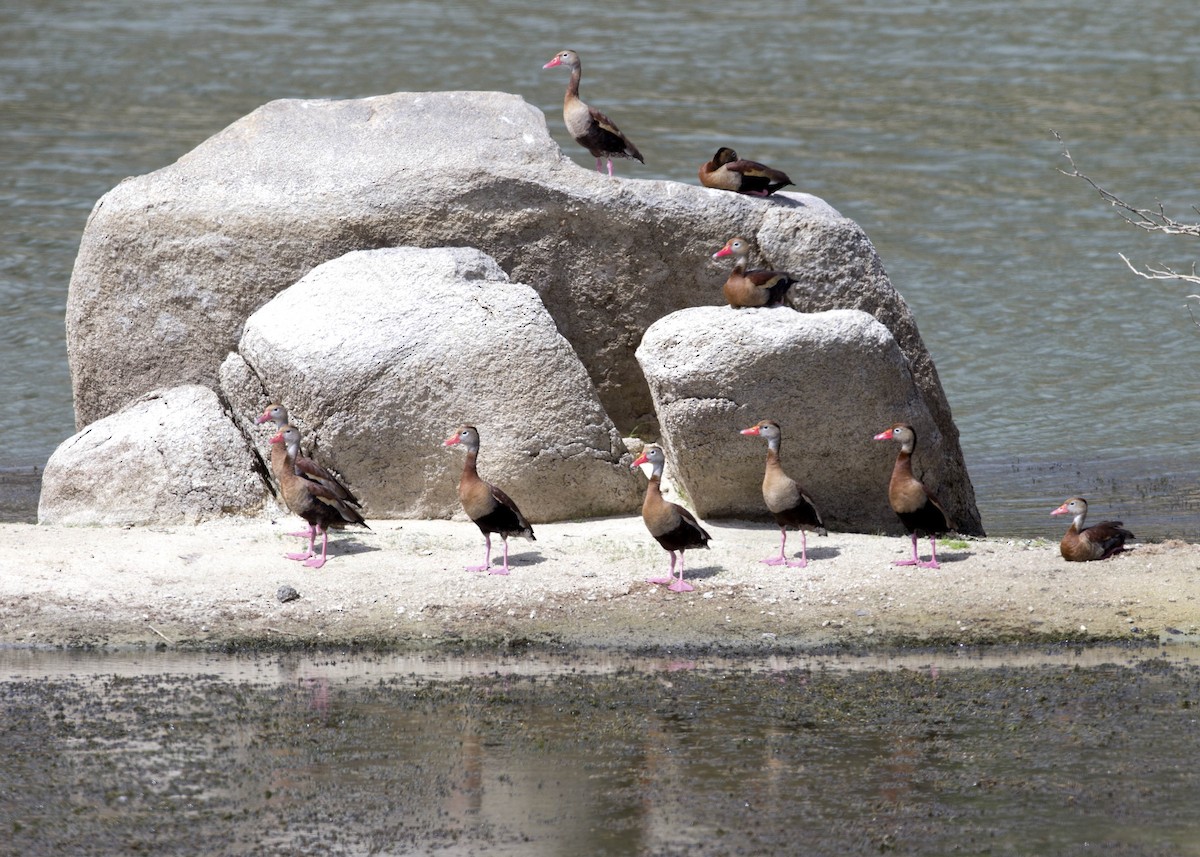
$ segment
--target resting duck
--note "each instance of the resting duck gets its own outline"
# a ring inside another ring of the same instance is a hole
[[[925,485],[913,475],[911,458],[916,444],[916,433],[911,425],[899,423],[874,436],[874,440],[895,440],[901,444],[901,450],[897,457],[890,480],[888,492],[889,503],[911,535],[913,555],[911,559],[894,561],[896,565],[914,565],[926,568],[939,568],[936,555],[936,537],[953,529],[943,507]],[[931,560],[927,562],[919,560],[917,542],[919,533],[929,536],[931,548]]]
[[[721,146],[716,152],[711,160],[700,167],[699,178],[702,184],[707,187],[766,197],[785,186],[793,184],[789,177],[783,172],[751,160],[740,159],[733,149]]]
[[[1069,514],[1075,518],[1060,542],[1060,552],[1065,560],[1076,562],[1105,559],[1125,550],[1125,540],[1136,539],[1135,535],[1123,527],[1122,521],[1104,521],[1085,528],[1084,523],[1088,509],[1088,502],[1080,497],[1071,497],[1051,513],[1051,515]]]
[[[788,290],[796,281],[788,272],[761,270],[745,271],[750,253],[750,244],[745,238],[733,237],[712,256],[713,260],[733,255],[735,263],[723,287],[724,296],[729,305],[734,308],[751,307],[772,307],[782,305]]]
[[[325,564],[327,557],[328,528],[341,529],[351,524],[360,525],[369,529],[360,514],[349,504],[340,499],[321,482],[305,475],[294,465],[299,456],[300,432],[295,426],[286,425],[271,439],[273,463],[276,457],[275,447],[284,448],[284,464],[277,473],[284,501],[290,510],[304,519],[310,525],[309,546],[307,552],[286,554],[287,558],[303,561],[305,566],[319,569]],[[315,555],[315,536],[318,531],[323,535],[322,553],[319,557]]]
[[[631,465],[631,469],[637,469],[641,464],[651,463],[652,471],[642,509],[643,520],[650,533],[670,555],[670,570],[668,576],[648,578],[647,583],[665,585],[673,592],[688,592],[695,588],[684,580],[684,550],[691,548],[707,548],[711,537],[699,524],[691,512],[677,504],[665,500],[661,493],[660,484],[666,457],[660,447],[650,444]],[[676,551],[679,551],[679,569],[676,577]]]
[[[766,506],[773,514],[781,530],[781,542],[779,554],[762,560],[763,564],[793,567],[807,567],[805,530],[811,530],[821,536],[828,534],[813,500],[797,483],[784,472],[780,462],[781,428],[775,420],[763,420],[754,426],[740,431],[744,435],[762,437],[767,440],[768,448],[762,491]],[[798,529],[802,537],[802,555],[799,561],[789,560],[786,555],[786,534],[788,526]]]
[[[467,452],[458,487],[458,496],[465,513],[479,528],[485,538],[485,561],[483,565],[466,567],[466,571],[488,571],[492,574],[509,575],[507,539],[511,536],[535,540],[533,529],[512,499],[499,488],[481,479],[477,471],[477,459],[479,448],[479,432],[474,426],[464,425],[452,436],[444,441],[444,446],[462,445]],[[490,537],[491,533],[498,533],[503,541],[504,556],[502,569],[492,569],[490,565]]]
[[[635,159],[645,164],[644,159],[638,150],[606,115],[588,105],[579,98],[579,87],[581,76],[581,65],[579,56],[574,50],[562,50],[544,65],[544,69],[562,66],[570,67],[571,73],[565,96],[563,112],[566,127],[577,143],[587,149],[596,160],[597,170],[603,173],[602,162],[607,159],[608,176],[613,176],[612,158],[619,157]]]

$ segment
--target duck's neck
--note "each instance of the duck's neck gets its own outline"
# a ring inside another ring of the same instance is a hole
[[[768,444],[767,463],[768,466],[780,466],[780,453],[781,439],[777,437],[767,439]]]
[[[478,478],[477,463],[478,449],[474,448],[468,447],[464,461],[463,473],[464,477],[473,478]]]
[[[581,78],[581,66],[578,64],[571,68],[571,72],[565,96],[565,101],[579,100],[579,89]]]

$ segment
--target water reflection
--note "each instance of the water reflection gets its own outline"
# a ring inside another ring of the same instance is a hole
[[[1,652],[0,826],[11,833],[12,854],[113,853],[132,848],[153,853],[358,854],[753,854],[942,853],[1079,853],[1200,854],[1200,824],[1192,806],[1200,778],[1200,675],[1193,650],[1115,649],[1005,652],[1020,668],[979,653],[905,655],[889,667],[854,658],[731,661],[673,670],[669,660],[521,658],[453,661],[430,659],[435,673],[406,670],[418,661],[341,655],[252,659],[118,656],[83,659],[51,653]]]

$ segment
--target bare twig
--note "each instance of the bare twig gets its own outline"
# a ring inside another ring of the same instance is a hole
[[[1200,295],[1188,295],[1187,298],[1189,302],[1185,305],[1188,311],[1192,321],[1197,327],[1200,327],[1200,323],[1193,312],[1190,301],[1195,300],[1200,301]]]
[[[152,625],[151,626],[148,622],[147,626],[149,629],[159,636],[170,645],[175,645],[174,641],[171,640],[167,637],[160,631]]]
[[[1139,208],[1127,203],[1115,194],[1107,190],[1078,169],[1068,148],[1058,132],[1051,131],[1062,147],[1062,154],[1070,165],[1070,170],[1058,169],[1063,175],[1084,180],[1098,193],[1103,200],[1119,210],[1120,216],[1133,225],[1146,231],[1196,236],[1200,238],[1200,223],[1185,223],[1178,221],[1167,215],[1161,201],[1157,202],[1157,207],[1153,209]]]
[[[1167,267],[1158,268],[1148,267],[1146,272],[1136,268],[1124,254],[1117,253],[1131,271],[1142,278],[1154,280],[1178,280],[1195,284],[1200,284],[1200,276],[1196,272],[1196,266],[1194,262],[1190,274],[1178,272],[1171,268]]]

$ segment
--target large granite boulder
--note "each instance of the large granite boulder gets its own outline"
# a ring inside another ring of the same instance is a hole
[[[262,465],[212,390],[194,384],[145,394],[116,413],[95,422],[61,444],[46,464],[38,511],[39,522],[54,524],[132,525],[163,523],[191,524],[232,514],[259,514],[269,505],[264,487]]]
[[[455,491],[464,457],[460,449],[445,449],[441,443],[463,422],[478,426],[481,437],[479,468],[484,478],[503,486],[533,522],[626,513],[637,508],[640,491],[619,434],[599,403],[594,384],[530,286],[512,282],[493,260],[476,249],[394,248],[351,253],[319,266],[253,314],[246,322],[237,357],[225,360],[222,392],[247,421],[259,412],[267,400],[283,402],[313,456],[337,471],[364,501],[367,517],[444,517],[461,513]],[[259,426],[265,456],[269,431]]]
[[[916,381],[909,362],[889,330],[869,314],[851,309],[802,314],[786,307],[736,310],[724,306],[679,310],[649,327],[636,354],[652,391],[675,486],[702,517],[762,517],[766,512],[760,492],[767,446],[761,439],[741,436],[738,431],[767,418],[780,422],[783,433],[781,452],[785,470],[810,491],[830,529],[865,532],[903,532],[887,501],[887,486],[898,446],[873,441],[873,435],[900,421],[912,423],[918,435],[915,469],[943,500],[962,533],[982,532],[971,486],[952,441],[941,432]]]
[[[163,170],[124,181],[97,202],[85,229],[70,286],[67,311],[68,347],[79,427],[101,418],[147,390],[184,383],[217,384],[219,366],[240,339],[244,322],[256,310],[318,265],[354,250],[398,246],[470,246],[484,249],[516,281],[531,284],[587,369],[608,414],[623,432],[653,420],[651,397],[633,354],[648,325],[680,308],[721,303],[720,286],[728,270],[709,256],[735,233],[757,242],[761,263],[795,272],[801,282],[791,300],[803,311],[850,308],[868,311],[892,332],[944,442],[945,453],[961,467],[956,431],[936,374],[911,315],[862,230],[820,200],[797,192],[761,199],[674,182],[608,178],[573,164],[550,138],[542,113],[515,95],[483,92],[399,93],[351,101],[276,101],[257,109]]]

